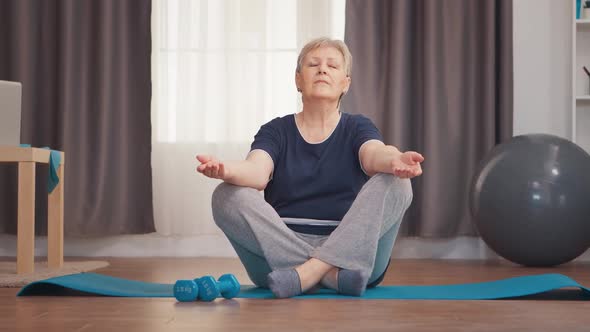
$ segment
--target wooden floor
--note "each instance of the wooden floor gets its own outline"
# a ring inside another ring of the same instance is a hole
[[[557,301],[548,296],[514,300],[472,301],[378,300],[315,300],[309,299],[259,300],[251,299],[217,300],[211,303],[177,303],[173,298],[155,299],[91,297],[16,297],[17,289],[0,289],[0,331],[127,331],[274,331],[320,331],[324,330],[347,331],[377,331],[381,330],[420,331],[590,331],[590,303],[576,299]],[[590,285],[590,265],[580,263],[545,269],[524,268],[505,262],[418,260],[393,260],[384,284],[437,284],[484,281],[527,274],[550,273],[563,273],[586,285]],[[224,273],[234,273],[243,284],[250,283],[238,260],[232,259],[194,258],[100,258],[110,262],[112,266],[96,271],[104,274],[146,281],[168,283],[207,274],[218,276]]]

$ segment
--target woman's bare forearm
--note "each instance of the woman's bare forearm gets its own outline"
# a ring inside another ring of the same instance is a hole
[[[223,179],[225,182],[239,186],[250,187],[259,190],[263,190],[266,186],[269,180],[269,174],[260,168],[260,166],[253,162],[248,160],[242,160],[240,161],[229,161],[223,162],[226,170],[226,175]]]
[[[371,176],[377,173],[392,173],[392,160],[402,154],[395,146],[389,145],[377,145],[372,147],[370,151],[367,151],[367,164],[363,166],[365,166],[365,171]]]

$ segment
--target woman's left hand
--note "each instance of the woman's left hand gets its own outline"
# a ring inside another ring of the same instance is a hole
[[[392,174],[401,178],[411,178],[422,175],[421,161],[422,163],[424,161],[424,157],[420,154],[416,152],[412,151],[408,151],[400,154],[398,156],[394,157],[391,163]]]

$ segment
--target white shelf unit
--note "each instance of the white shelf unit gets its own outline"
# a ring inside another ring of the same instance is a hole
[[[576,0],[571,1],[573,9],[572,23],[572,141],[579,145],[585,150],[590,153],[590,77],[583,71],[583,65],[590,70],[590,19],[576,19]]]

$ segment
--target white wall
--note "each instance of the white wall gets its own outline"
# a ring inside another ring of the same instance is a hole
[[[571,81],[569,77],[571,70],[571,8],[566,0],[514,0],[514,135],[537,132],[548,133],[571,139]],[[112,237],[100,239],[66,239],[65,254],[69,256],[236,256],[229,243],[221,234],[216,234],[181,238],[164,236],[156,234]],[[448,240],[430,240],[406,238],[397,242],[394,251],[394,258],[463,258],[472,259],[497,257],[478,238],[459,238]],[[14,236],[0,235],[0,256],[15,256],[16,242]],[[46,255],[46,238],[39,238],[37,242],[36,255]],[[590,252],[587,252],[577,260],[590,261]]]
[[[552,134],[570,139],[572,131],[571,124],[571,93],[572,85],[571,81],[572,13],[571,0],[513,0],[514,72],[514,135],[538,132]]]

